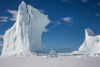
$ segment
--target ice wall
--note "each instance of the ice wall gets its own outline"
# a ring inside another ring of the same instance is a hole
[[[3,36],[4,40],[4,43],[2,51],[2,55],[6,55],[18,53],[25,51],[33,51],[31,52],[36,51],[40,51],[41,49],[41,40],[42,32],[46,25],[47,26],[49,22],[49,19],[47,18],[48,16],[41,13],[35,8],[31,7],[33,6],[27,5],[26,5],[24,1],[19,5],[19,8],[16,22],[15,23],[10,29],[6,31],[4,37]]]

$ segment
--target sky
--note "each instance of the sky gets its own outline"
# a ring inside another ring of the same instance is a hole
[[[59,52],[70,52],[76,50],[80,47],[83,42],[85,38],[85,29],[88,28],[92,29],[96,34],[100,34],[100,4],[100,0],[0,0],[0,50],[2,50],[3,42],[3,38],[2,38],[6,30],[7,30],[12,27],[16,20],[16,17],[18,9],[19,4],[23,1],[37,9],[41,12],[47,15],[50,21],[49,25],[44,29],[42,37],[42,50],[45,51],[50,51],[51,49],[55,50]]]

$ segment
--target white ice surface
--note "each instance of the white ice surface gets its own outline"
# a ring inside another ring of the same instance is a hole
[[[19,5],[19,8],[16,22],[15,23],[10,29],[6,31],[3,38],[4,38],[4,43],[2,53],[2,55],[6,55],[18,53],[25,51],[33,51],[31,52],[36,51],[40,51],[41,49],[41,40],[42,32],[45,27],[49,22],[49,19],[47,18],[48,16],[41,13],[36,9],[29,5],[26,5],[24,1]]]
[[[0,57],[0,67],[100,67],[100,58],[98,57],[87,57],[83,58],[71,56],[70,57],[62,56],[56,58],[52,58],[40,57],[35,56],[31,57],[6,57],[2,56],[4,57]]]

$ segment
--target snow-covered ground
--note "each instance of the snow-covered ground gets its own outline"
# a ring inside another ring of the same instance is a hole
[[[74,56],[61,56],[54,58],[50,58],[38,56],[24,57],[7,57],[1,56],[0,59],[0,67],[100,67],[100,58],[98,57],[85,57],[81,58],[77,56],[78,57]]]

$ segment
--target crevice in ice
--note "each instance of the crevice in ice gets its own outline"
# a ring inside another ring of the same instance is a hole
[[[28,10],[28,6],[26,5],[27,12],[29,16],[29,22],[30,24],[30,19],[31,17]]]

